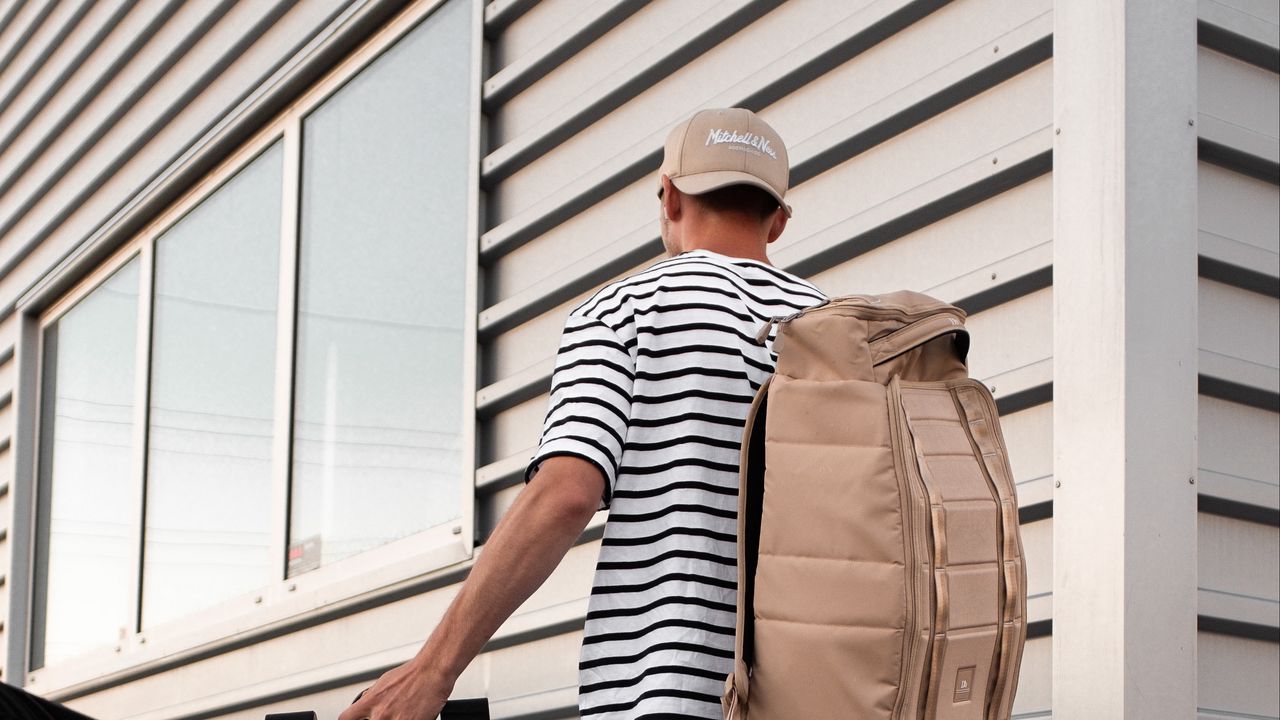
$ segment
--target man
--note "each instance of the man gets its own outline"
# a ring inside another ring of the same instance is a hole
[[[764,322],[825,300],[814,285],[769,265],[765,248],[782,234],[792,210],[785,203],[789,169],[786,149],[775,131],[748,110],[732,108],[699,112],[669,133],[660,175],[661,235],[670,258],[606,287],[571,312],[562,337],[541,445],[527,472],[528,485],[486,543],[460,593],[414,660],[385,674],[340,720],[424,720],[435,718],[458,676],[505,619],[545,580],[599,508],[610,507],[593,587],[580,660],[580,712],[585,719],[721,718],[719,697],[732,664],[736,599],[736,500],[741,431],[754,393],[775,367],[770,343],[758,344],[754,336]]]

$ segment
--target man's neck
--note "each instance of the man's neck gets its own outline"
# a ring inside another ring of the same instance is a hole
[[[682,251],[705,250],[726,256],[748,259],[770,264],[765,249],[767,245],[766,238],[767,229],[741,222],[709,218],[689,228],[682,244]]]

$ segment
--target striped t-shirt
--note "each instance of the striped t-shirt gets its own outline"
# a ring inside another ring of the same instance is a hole
[[[550,456],[571,455],[593,462],[607,479],[602,504],[610,508],[595,576],[580,660],[580,713],[586,719],[719,718],[724,679],[732,667],[736,601],[736,517],[740,437],[754,393],[773,371],[772,334],[764,347],[754,340],[764,321],[813,305],[826,298],[811,283],[763,263],[699,250],[681,254],[604,288],[570,313],[561,342],[541,444],[529,472]]]

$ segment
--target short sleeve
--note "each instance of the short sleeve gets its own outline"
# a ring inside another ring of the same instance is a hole
[[[565,325],[553,375],[549,404],[538,451],[526,470],[525,481],[532,479],[541,463],[555,456],[575,456],[590,462],[599,469],[605,480],[602,507],[609,506],[623,451],[631,409],[634,362],[625,344],[609,326],[594,318],[571,315]]]

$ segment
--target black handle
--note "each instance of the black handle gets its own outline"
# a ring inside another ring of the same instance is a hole
[[[478,699],[463,699],[447,701],[442,709],[440,720],[490,720],[490,716],[487,699],[482,698]]]
[[[487,699],[462,699],[446,701],[440,715],[440,720],[490,720],[490,716]],[[269,714],[265,720],[317,720],[316,715],[312,710],[307,712]],[[359,701],[365,691],[361,691],[354,699],[352,704]]]

